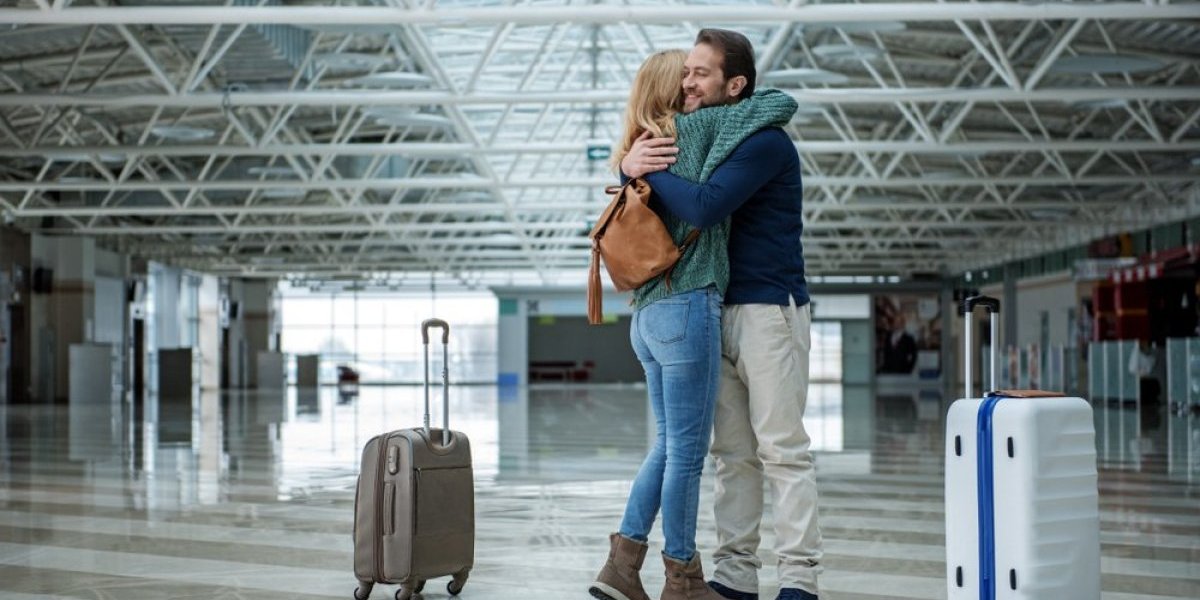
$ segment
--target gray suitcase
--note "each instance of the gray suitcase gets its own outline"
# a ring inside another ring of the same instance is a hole
[[[454,577],[446,587],[450,594],[457,595],[463,588],[473,565],[475,528],[473,474],[469,440],[463,433],[449,430],[447,415],[442,429],[430,428],[429,328],[442,328],[444,357],[448,358],[449,325],[443,321],[431,318],[422,324],[422,336],[425,346],[425,406],[424,427],[392,431],[372,438],[364,447],[356,491],[354,530],[354,571],[359,584],[353,595],[358,600],[367,599],[376,583],[399,584],[403,587],[395,593],[396,600],[407,600],[421,591],[428,579],[450,575]],[[442,374],[445,393],[444,414],[448,413],[448,371],[444,365]]]

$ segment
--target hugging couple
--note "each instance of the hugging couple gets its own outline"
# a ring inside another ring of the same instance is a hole
[[[802,182],[797,150],[783,127],[798,109],[794,98],[778,90],[755,91],[756,70],[752,45],[746,37],[730,30],[702,29],[692,49],[658,52],[647,59],[636,74],[614,163],[625,180],[642,176],[653,191],[652,204],[678,245],[693,227],[701,232],[674,268],[669,287],[659,276],[635,290],[631,342],[644,371],[657,430],[655,441],[633,483],[619,531],[611,535],[609,558],[588,591],[599,600],[649,600],[639,577],[654,519],[662,514],[666,579],[660,600],[758,600],[759,529],[764,507],[764,479],[770,487],[780,588],[777,600],[816,600],[822,545],[817,519],[817,495],[809,438],[802,423],[808,387],[811,313],[800,240],[802,228]],[[718,547],[712,581],[705,581],[695,541],[701,472],[710,450],[716,463],[715,514]]]

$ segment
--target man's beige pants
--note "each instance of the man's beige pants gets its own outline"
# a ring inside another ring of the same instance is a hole
[[[799,588],[817,595],[817,579],[821,570],[822,542],[817,519],[817,492],[809,439],[803,423],[809,376],[811,306],[749,304],[725,306],[722,316],[722,367],[712,448],[716,464],[715,517],[719,547],[715,554],[714,580],[741,592],[758,593],[758,571],[762,564],[757,554],[760,541],[759,528],[764,510],[764,476],[771,488],[780,588]]]

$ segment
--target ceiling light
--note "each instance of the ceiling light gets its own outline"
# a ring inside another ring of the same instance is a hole
[[[186,126],[167,126],[163,125],[153,127],[150,132],[159,138],[183,141],[196,141],[206,139],[214,136],[216,131],[206,128]]]
[[[899,199],[895,196],[883,195],[860,195],[855,197],[854,201],[854,205],[864,207],[877,205],[882,208],[889,207],[900,203]]]
[[[260,191],[260,196],[264,198],[281,199],[291,199],[303,197],[306,193],[305,189],[295,188],[267,188]]]
[[[418,113],[417,108],[401,106],[374,106],[363,109],[363,114],[368,117],[377,118],[411,115]]]
[[[1128,101],[1124,99],[1112,98],[1106,99],[1098,99],[1078,101],[1071,104],[1071,108],[1079,110],[1125,109],[1128,105]]]
[[[247,169],[247,174],[254,176],[275,176],[280,177],[295,176],[295,169],[285,166],[254,166]]]
[[[368,70],[389,65],[393,62],[391,58],[384,55],[360,53],[344,52],[318,55],[313,59],[316,64],[336,70]]]
[[[378,117],[373,121],[378,125],[392,127],[442,127],[450,125],[450,120],[444,116],[424,113],[412,113],[408,114],[403,114],[387,115]]]
[[[475,190],[477,191],[463,191],[438,197],[438,200],[450,202],[490,202],[495,199],[492,192]]]
[[[818,57],[829,59],[853,59],[870,60],[882,57],[883,51],[876,46],[872,46],[852,44],[827,44],[814,47],[811,52]]]
[[[353,79],[347,82],[350,85],[373,87],[400,88],[411,88],[428,86],[433,83],[432,78],[424,74],[401,71],[378,73]]]
[[[876,21],[872,22],[831,22],[822,24],[816,27],[837,28],[847,33],[892,33],[906,30],[905,23],[897,21]]]
[[[794,125],[804,125],[811,124],[813,120],[810,116],[797,114],[791,119],[790,123]]]
[[[809,84],[831,84],[835,85],[848,83],[849,79],[846,75],[818,68],[796,68],[771,71],[765,74],[764,79],[767,83],[777,84],[798,84],[802,83]]]
[[[126,159],[124,154],[106,153],[93,154],[83,153],[57,153],[44,157],[48,160],[52,161],[75,162],[80,162],[89,161],[94,158],[98,159],[102,163],[123,163]]]
[[[1069,209],[1063,209],[1045,208],[1043,209],[1033,209],[1028,211],[1029,215],[1034,218],[1039,220],[1060,221],[1067,219],[1073,214]]]
[[[393,33],[399,28],[393,25],[366,25],[344,24],[316,24],[301,26],[305,29],[326,33],[347,34]]]
[[[941,181],[967,177],[968,175],[961,171],[953,170],[936,170],[934,171],[929,171],[921,174],[921,178]]]
[[[509,233],[495,233],[479,236],[475,236],[475,239],[499,243],[519,243],[521,240],[515,234]]]
[[[1059,58],[1050,68],[1050,72],[1059,73],[1082,74],[1117,74],[1146,72],[1160,69],[1165,64],[1161,60],[1149,57],[1123,54],[1081,54],[1074,56]]]
[[[980,158],[990,153],[986,150],[967,150],[959,148],[949,147],[946,148],[924,153],[931,156],[941,156],[959,158]]]

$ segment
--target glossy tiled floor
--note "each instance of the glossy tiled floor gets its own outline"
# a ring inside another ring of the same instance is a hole
[[[349,598],[354,585],[350,534],[358,448],[377,431],[419,423],[420,388],[364,388],[357,398],[340,398],[332,388],[313,394],[208,396],[200,399],[198,416],[136,427],[70,418],[66,408],[0,407],[0,549],[0,598],[205,598]],[[651,435],[643,390],[636,388],[555,388],[517,391],[464,387],[452,392],[453,427],[471,436],[476,462],[478,530],[477,563],[463,600],[585,600],[586,585],[606,554],[606,535],[618,522],[628,485]],[[813,386],[807,422],[817,450],[822,525],[828,554],[822,583],[825,599],[943,598],[942,421],[946,403],[938,392],[896,394],[836,386]],[[1104,599],[1200,598],[1200,417],[1158,415],[1139,426],[1134,408],[1098,407]],[[710,510],[701,514],[699,545],[711,552],[714,536]],[[662,572],[653,562],[643,573],[653,593],[661,587]],[[423,597],[447,598],[443,583],[433,582]],[[773,572],[765,569],[762,593],[774,597]],[[711,506],[711,479],[705,479],[702,506]],[[392,588],[380,585],[372,598],[389,598]]]

